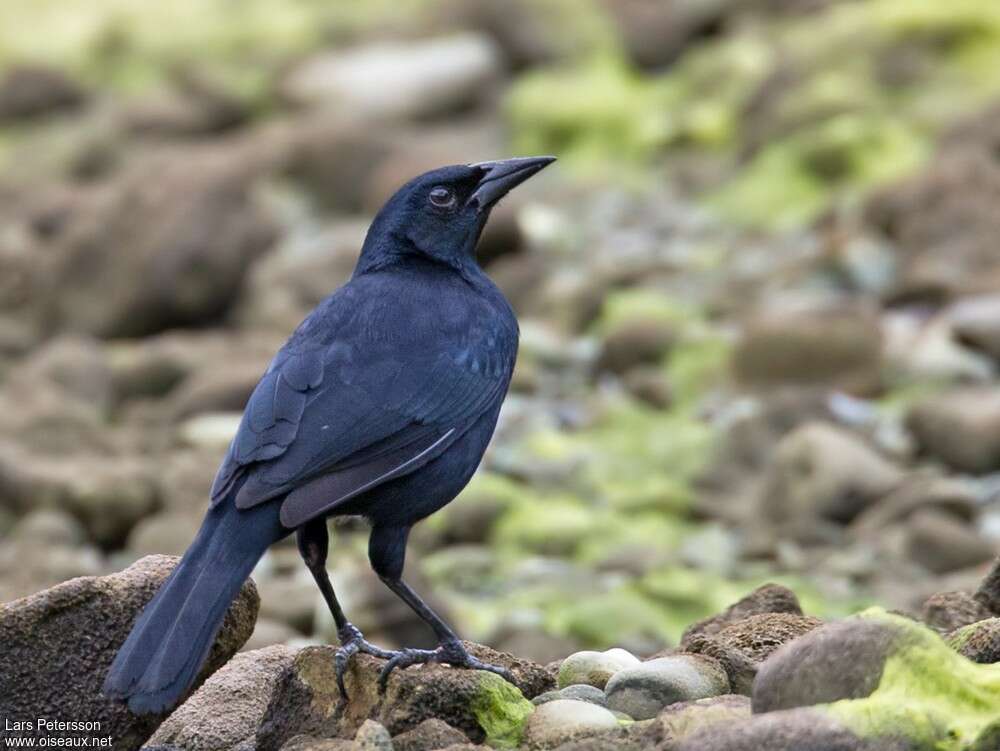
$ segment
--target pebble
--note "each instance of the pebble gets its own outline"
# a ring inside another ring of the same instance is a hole
[[[639,659],[624,649],[613,648],[603,652],[591,651],[583,651],[572,654],[563,661],[559,670],[558,684],[560,688],[583,683],[603,690],[613,675],[623,669],[635,667],[641,664]]]
[[[564,699],[560,699],[543,704],[530,716],[526,724],[523,739],[524,743],[530,748],[552,748],[578,737],[618,728],[619,720],[612,712],[605,708],[587,702]]]
[[[638,720],[654,718],[663,707],[676,702],[693,700],[729,693],[729,683],[726,674],[717,661],[700,655],[679,654],[647,661],[639,666],[620,671],[609,681],[606,687],[608,706],[611,710],[620,711]]]

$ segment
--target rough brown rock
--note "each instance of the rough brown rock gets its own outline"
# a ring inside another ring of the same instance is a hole
[[[678,751],[794,751],[910,751],[906,744],[880,740],[876,741],[865,741],[857,737],[854,733],[825,714],[809,709],[796,709],[756,716],[746,723],[734,724],[721,724],[707,728],[691,735],[677,747]]]
[[[393,751],[435,751],[449,746],[468,742],[468,738],[462,733],[441,720],[432,718],[422,722],[412,729],[396,736],[392,740]]]
[[[929,397],[915,405],[907,417],[907,425],[914,435],[921,449],[956,470],[973,473],[984,473],[1000,469],[1000,389],[985,387],[968,387]]]
[[[847,698],[862,698],[870,695],[878,685],[886,658],[892,653],[900,636],[898,630],[887,624],[855,618],[838,621],[822,626],[778,649],[760,666],[753,688],[752,704],[754,713],[761,713],[825,703]]]
[[[972,567],[994,558],[995,550],[992,544],[976,532],[975,528],[948,513],[932,509],[924,509],[915,513],[906,523],[906,551],[910,558],[935,574],[943,574],[962,569]]]
[[[270,247],[276,234],[271,221],[251,199],[250,186],[254,167],[224,151],[209,153],[195,148],[164,157],[157,157],[135,164],[117,180],[95,189],[86,209],[75,213],[47,251],[54,262],[46,275],[47,285],[36,294],[46,320],[50,327],[85,332],[104,337],[147,335],[175,326],[198,324],[214,320],[227,311],[235,299],[250,263]]]
[[[815,422],[800,426],[780,441],[766,471],[758,501],[761,512],[772,524],[809,528],[807,522],[818,519],[845,524],[894,489],[904,478],[903,470],[871,448],[862,440],[845,430],[830,424]]]
[[[936,630],[943,632],[951,631],[987,618],[992,615],[991,611],[972,595],[966,592],[957,591],[953,592],[942,592],[933,594],[923,603],[921,613],[921,620]]]
[[[137,616],[176,563],[176,558],[150,555],[119,574],[76,579],[23,599],[0,605],[0,671],[5,677],[0,684],[0,705],[5,716],[13,718],[47,717],[60,720],[87,719],[101,722],[102,730],[114,736],[114,749],[137,749],[165,717],[161,715],[137,717],[120,704],[109,702],[99,693],[105,674]],[[259,599],[252,581],[247,582],[229,611],[196,686],[221,667],[235,653],[252,632]]]
[[[877,318],[871,310],[854,307],[835,307],[828,309],[763,311],[748,322],[733,357],[735,373],[742,383],[768,388],[783,384],[815,385],[838,387],[853,393],[869,394],[879,389],[882,345]]]
[[[1000,220],[995,209],[1000,191],[1000,168],[988,144],[962,136],[962,143],[946,149],[919,174],[875,193],[866,206],[866,221],[893,244],[900,267],[898,283],[892,293],[893,297],[937,301],[965,293],[995,290],[1000,272],[996,263],[996,238],[1000,229]]]
[[[662,747],[664,743],[669,748],[691,735],[711,726],[726,723],[743,723],[751,718],[750,700],[747,696],[727,694],[720,696],[673,704],[666,707],[642,729],[638,736],[645,747],[653,746]]]
[[[764,613],[749,616],[728,625],[715,633],[697,633],[685,636],[685,648],[693,652],[715,658],[722,666],[729,678],[732,693],[750,696],[759,666],[778,648],[821,625],[821,621],[812,617],[790,613]]]
[[[378,694],[377,679],[384,662],[366,655],[357,655],[352,660],[345,678],[349,701],[343,704],[336,684],[333,647],[308,647],[293,653],[290,662],[275,662],[258,683],[253,703],[253,713],[242,724],[242,737],[254,738],[260,748],[278,748],[298,735],[320,738],[352,738],[366,720],[373,719],[385,726],[392,735],[406,733],[430,718],[441,720],[476,742],[485,737],[470,706],[484,677],[483,673],[439,665],[428,665],[393,672],[384,697]],[[506,666],[513,672],[523,693],[530,697],[551,688],[555,682],[541,666],[500,653],[479,645],[466,643],[471,652],[484,660]],[[206,713],[195,718],[207,722],[211,717]],[[253,653],[244,653],[241,658],[252,660]],[[221,673],[217,681],[226,679]]]
[[[687,640],[697,634],[710,635],[718,632],[730,625],[750,616],[771,613],[783,613],[802,615],[802,609],[794,592],[786,587],[773,583],[767,583],[759,587],[728,607],[722,612],[691,625],[685,630],[681,640],[681,649],[688,649]]]
[[[241,653],[232,658],[226,666],[214,675],[192,696],[163,722],[150,740],[151,745],[173,746],[190,751],[234,751],[255,746],[260,721],[270,702],[276,685],[284,672],[294,661],[297,650],[283,645],[276,645],[253,652]]]
[[[985,619],[962,628],[948,636],[947,640],[958,652],[974,662],[991,664],[1000,662],[1000,618],[995,617]]]
[[[78,108],[85,100],[85,94],[81,87],[60,71],[40,65],[22,65],[9,68],[0,81],[0,120],[12,120],[33,117],[56,111]]]

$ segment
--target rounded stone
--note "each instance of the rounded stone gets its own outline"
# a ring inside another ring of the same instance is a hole
[[[624,649],[613,648],[603,652],[591,651],[583,651],[572,654],[563,661],[559,668],[558,684],[560,688],[583,683],[603,690],[610,678],[621,670],[635,667],[641,664],[639,659]]]
[[[618,728],[619,722],[615,715],[607,709],[587,702],[563,699],[548,702],[537,708],[527,721],[523,738],[524,744],[530,748],[553,748],[565,742],[589,735]]]
[[[716,660],[700,655],[678,654],[648,661],[639,666],[620,671],[610,679],[605,689],[609,708],[626,714],[638,720],[648,719],[656,716],[665,706],[678,702],[688,701],[729,693],[729,682],[726,673]]]

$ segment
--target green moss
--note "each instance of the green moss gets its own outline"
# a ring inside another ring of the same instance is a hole
[[[949,647],[956,651],[960,651],[976,633],[984,622],[983,620],[967,625],[948,635],[946,641]]]
[[[583,539],[599,534],[603,523],[602,514],[581,504],[569,496],[542,499],[524,498],[499,520],[492,540],[502,548],[515,548],[522,551],[555,556],[573,556]]]
[[[534,710],[534,706],[522,694],[519,689],[495,674],[487,672],[479,672],[480,682],[478,691],[472,699],[471,708],[476,719],[486,735],[487,743],[496,748],[516,748],[520,742],[525,722]]]
[[[333,31],[344,37],[391,16],[396,20],[426,5],[425,0],[374,0],[368,3],[322,2],[315,0],[242,0],[236,13],[231,0],[172,0],[168,3],[150,3],[139,0],[5,0],[0,5],[0,67],[15,61],[40,61],[68,69],[92,83],[132,90],[162,81],[178,66],[198,65],[229,82],[235,92],[258,96],[285,61],[323,43]]]
[[[602,303],[601,315],[594,327],[594,333],[600,337],[634,321],[654,321],[675,326],[682,329],[699,320],[701,315],[697,310],[653,289],[645,288],[610,291]]]
[[[613,47],[576,68],[539,72],[515,84],[509,104],[517,144],[532,151],[556,151],[568,164],[629,161],[642,164],[677,153],[707,159],[710,164],[732,168],[724,184],[709,185],[704,197],[720,213],[743,223],[783,228],[795,227],[813,219],[834,200],[853,200],[871,187],[906,174],[925,161],[939,133],[958,117],[976,110],[1000,92],[1000,4],[992,0],[870,0],[864,3],[836,3],[824,12],[793,17],[782,15],[741,26],[689,49],[665,74],[648,76],[630,69]]]
[[[953,751],[969,748],[995,721],[1000,703],[1000,665],[984,665],[973,663],[950,649],[941,638],[929,629],[909,619],[874,609],[859,616],[878,620],[900,631],[901,638],[896,650],[886,661],[878,688],[867,698],[836,702],[826,707],[829,712],[863,738],[904,737],[917,748]]]
[[[550,608],[546,619],[549,630],[559,635],[572,638],[587,648],[604,648],[625,642],[650,639],[666,641],[670,639],[671,625],[669,614],[628,586],[614,590],[560,602],[558,607]]]
[[[515,128],[514,151],[528,153],[557,153],[579,164],[607,160],[609,144],[616,144],[620,158],[626,160],[640,160],[665,142],[664,123],[659,111],[656,86],[628,69],[622,60],[613,55],[603,55],[580,66],[532,73],[523,77],[513,89],[507,103],[508,114]]]

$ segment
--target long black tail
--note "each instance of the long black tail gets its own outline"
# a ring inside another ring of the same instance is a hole
[[[289,533],[279,522],[279,502],[267,503],[246,511],[237,510],[231,501],[224,500],[209,511],[196,538],[174,570],[142,612],[109,669],[103,688],[104,694],[127,702],[130,709],[137,714],[161,712],[175,705],[192,685],[209,652],[229,606],[267,547]]]

